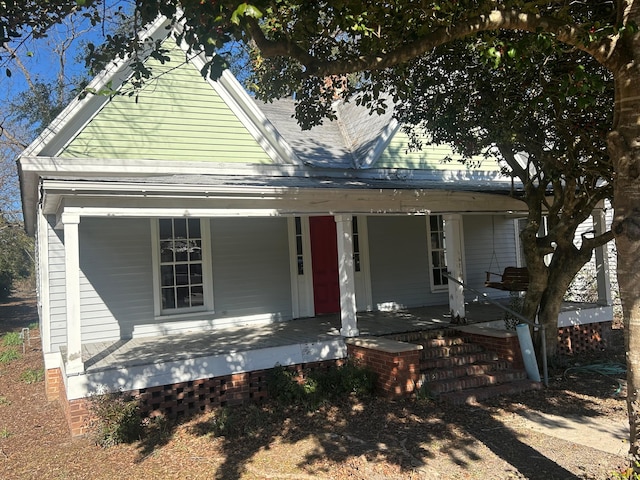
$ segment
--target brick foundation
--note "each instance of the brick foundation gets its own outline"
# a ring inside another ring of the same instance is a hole
[[[140,404],[141,417],[165,416],[173,419],[211,410],[212,408],[262,402],[268,397],[267,382],[270,370],[260,370],[251,372],[215,377],[124,392],[124,395],[134,397]],[[90,418],[89,399],[86,398],[67,400],[59,368],[48,370],[45,375],[48,400],[60,402],[72,436],[79,436],[89,433],[88,423]],[[341,359],[331,361],[307,363],[287,367],[297,372],[301,380],[311,371],[326,370],[334,366],[344,363]]]
[[[602,322],[589,324],[564,327],[558,328],[558,354],[563,355],[569,355],[604,350],[610,343],[610,335],[612,327],[612,321]]]
[[[53,369],[49,369],[45,371],[45,389],[46,397],[48,401],[54,401],[59,400],[60,396],[64,394],[64,385],[61,371],[58,367]]]
[[[381,338],[364,339],[356,338],[346,340],[348,357],[354,360],[359,364],[372,370],[377,376],[377,388],[382,395],[389,397],[403,397],[415,392],[420,376],[420,353],[423,346]]]

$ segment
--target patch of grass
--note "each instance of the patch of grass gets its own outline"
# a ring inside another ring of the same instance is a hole
[[[2,427],[4,428],[0,429],[0,439],[4,439],[8,438],[12,435],[7,428],[8,427]]]
[[[30,330],[34,330],[39,328],[39,323],[37,322],[33,322],[29,324],[28,327]]]
[[[23,344],[23,340],[19,332],[7,332],[2,338],[2,344],[5,346],[14,346],[21,345]]]
[[[134,398],[118,393],[109,393],[90,396],[89,409],[92,416],[90,427],[94,434],[96,444],[105,448],[124,443],[132,443],[140,439],[143,429],[139,411],[139,402]]]
[[[28,369],[21,373],[20,380],[25,383],[30,384],[37,383],[42,381],[44,377],[44,371],[41,367],[40,369]]]
[[[0,396],[0,406],[7,406],[11,404],[11,402],[4,396]]]
[[[21,355],[20,354],[16,349],[11,348],[4,351],[0,353],[0,364],[7,364],[11,362],[12,361],[19,359]]]

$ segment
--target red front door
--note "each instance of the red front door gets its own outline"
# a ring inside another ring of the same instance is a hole
[[[323,314],[336,313],[340,311],[340,299],[338,265],[336,233],[336,226],[334,218],[330,216],[309,217],[312,260],[315,315]]]

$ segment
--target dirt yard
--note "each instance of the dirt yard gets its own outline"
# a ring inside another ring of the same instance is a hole
[[[586,365],[607,360],[624,362],[620,330],[614,332],[617,346],[604,353],[578,358],[553,366],[549,389],[488,402],[480,406],[447,407],[422,398],[402,401],[373,400],[365,403],[350,403],[321,409],[311,413],[274,407],[250,407],[228,411],[228,418],[212,413],[196,417],[177,425],[157,424],[152,434],[137,443],[102,449],[89,438],[71,440],[59,404],[47,402],[39,372],[43,366],[41,349],[36,339],[23,356],[21,347],[0,346],[0,357],[10,348],[19,350],[20,358],[0,363],[0,478],[9,479],[343,479],[607,479],[625,466],[625,458],[574,443],[575,439],[562,439],[536,432],[524,425],[519,413],[581,414],[617,422],[626,419],[625,391],[615,378],[575,370],[565,373],[567,367],[578,364]],[[28,296],[0,305],[0,335],[28,326],[37,320],[33,297]],[[225,427],[226,436],[215,435],[221,426]]]

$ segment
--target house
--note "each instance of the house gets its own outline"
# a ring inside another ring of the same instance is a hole
[[[292,117],[293,100],[264,104],[254,101],[228,71],[217,82],[201,78],[202,59],[174,46],[167,64],[148,59],[156,76],[139,91],[129,91],[127,61],[112,64],[89,85],[97,91],[107,86],[133,95],[88,95],[72,102],[23,153],[19,160],[25,226],[37,239],[38,302],[48,395],[63,400],[73,433],[81,433],[85,397],[105,389],[149,394],[153,408],[192,401],[216,391],[226,398],[260,394],[260,375],[275,365],[313,364],[346,358],[346,339],[363,335],[363,318],[374,318],[391,333],[404,319],[390,314],[425,307],[442,313],[417,321],[448,324],[450,318],[465,318],[479,296],[448,280],[446,273],[495,298],[507,298],[509,293],[484,287],[486,270],[519,264],[518,220],[526,209],[509,179],[502,176],[497,165],[486,162],[477,170],[441,161],[452,152],[446,147],[431,147],[419,152],[406,152],[406,138],[390,115],[373,115],[351,103],[338,105],[338,120],[303,132]],[[588,324],[613,318],[603,267],[600,305],[568,310],[566,324]],[[154,40],[166,37],[165,21],[160,20],[147,32]],[[241,385],[233,383],[238,374],[254,375]],[[598,214],[595,222],[602,227],[603,217]]]

